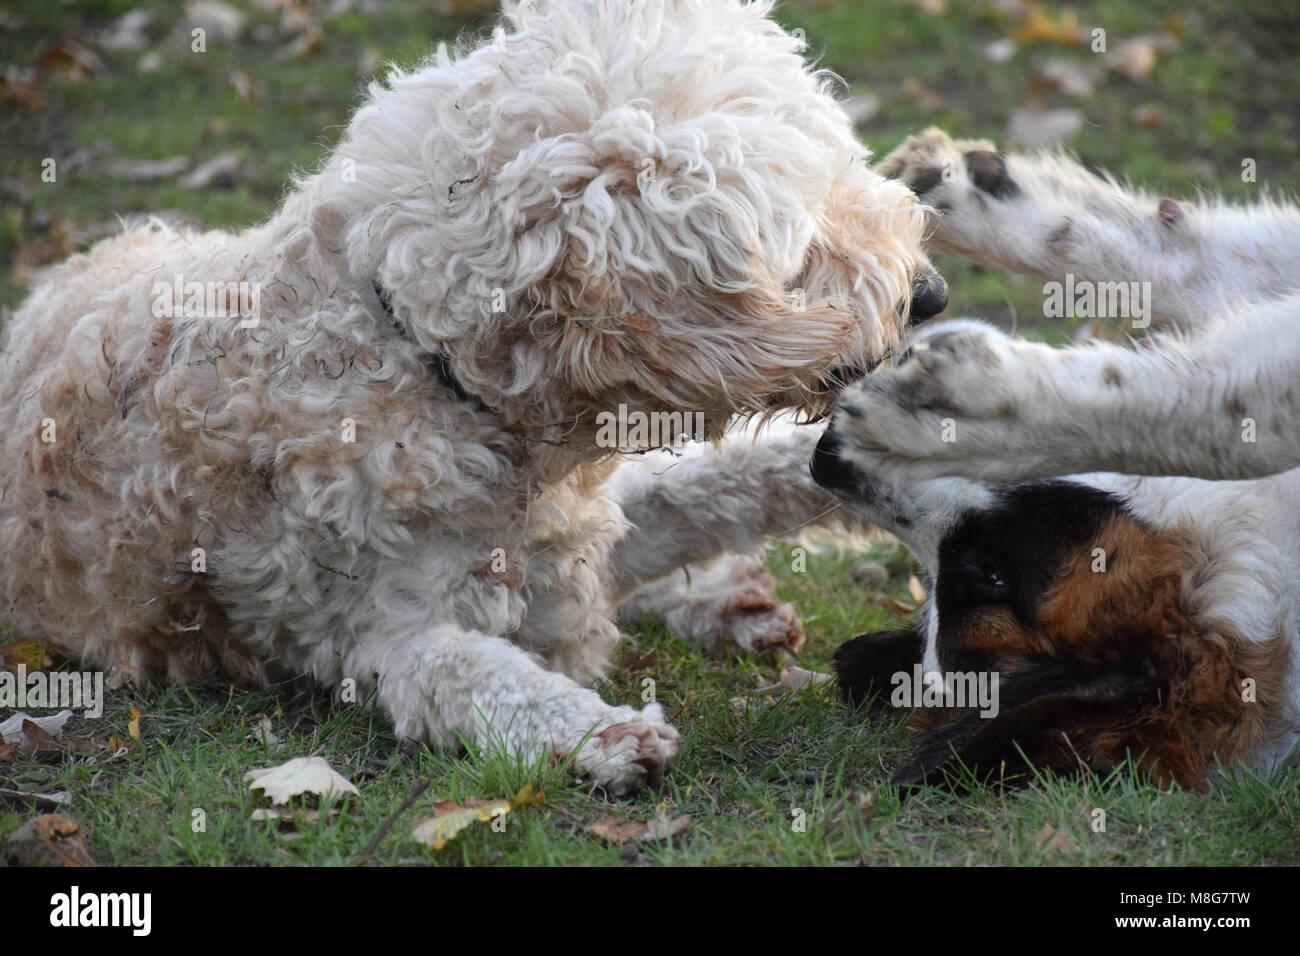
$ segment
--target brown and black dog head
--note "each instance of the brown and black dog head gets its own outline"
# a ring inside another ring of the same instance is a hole
[[[1160,783],[1202,788],[1216,758],[1226,763],[1257,745],[1280,698],[1287,653],[1283,641],[1250,644],[1226,627],[1199,621],[1187,597],[1198,576],[1209,573],[1193,527],[1157,531],[1136,518],[1121,498],[1081,482],[1055,479],[989,490],[949,478],[902,491],[866,475],[854,464],[841,436],[831,430],[811,463],[814,477],[861,513],[908,543],[932,576],[930,596],[917,621],[908,629],[861,636],[841,645],[834,660],[843,693],[850,702],[890,706],[918,663],[926,675],[978,675],[996,686],[996,714],[975,705],[916,707],[912,721],[923,732],[914,757],[894,778],[901,785],[950,780],[960,766],[983,778],[1027,779],[1031,769],[1069,771],[1085,767],[1105,772],[1131,759]]]

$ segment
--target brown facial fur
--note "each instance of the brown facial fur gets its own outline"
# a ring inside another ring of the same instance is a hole
[[[1053,753],[1028,754],[1042,765],[1085,762],[1093,766],[1117,765],[1127,751],[1163,786],[1175,781],[1189,788],[1202,789],[1216,758],[1226,763],[1248,751],[1263,739],[1266,726],[1280,706],[1288,653],[1281,636],[1262,644],[1247,642],[1228,627],[1194,620],[1184,594],[1199,569],[1193,530],[1154,532],[1122,512],[1108,520],[1089,544],[1070,558],[1040,602],[1033,625],[1024,626],[1008,608],[995,605],[962,621],[958,647],[990,653],[1005,678],[1013,681],[1022,656],[1069,655],[1098,668],[1146,653],[1157,661],[1167,681],[1154,703],[1109,725],[1062,732]],[[1255,702],[1243,701],[1243,679],[1255,680]],[[1106,555],[1105,571],[1093,571],[1097,547]],[[917,726],[934,726],[936,714],[921,712]]]

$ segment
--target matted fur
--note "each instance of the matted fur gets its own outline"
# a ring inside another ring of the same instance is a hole
[[[332,691],[353,679],[360,700],[376,698],[401,733],[442,744],[500,742],[513,754],[579,750],[577,767],[616,791],[651,780],[677,747],[659,706],[610,706],[579,684],[600,675],[619,636],[612,612],[612,548],[629,530],[620,502],[602,490],[613,450],[594,446],[597,413],[617,409],[702,413],[714,435],[733,414],[791,406],[824,411],[836,369],[867,367],[894,341],[922,255],[923,215],[908,189],[874,174],[826,77],[806,67],[800,42],[769,19],[770,3],[729,0],[540,0],[511,6],[490,43],[435,55],[374,85],[321,170],[302,179],[267,223],[237,234],[135,228],[50,271],[9,324],[0,373],[5,480],[0,501],[0,591],[10,624],[121,674],[166,678],[307,676]],[[157,315],[155,283],[248,282],[261,291],[258,316]]]

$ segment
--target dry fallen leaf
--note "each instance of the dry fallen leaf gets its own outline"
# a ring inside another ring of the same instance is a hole
[[[882,588],[888,584],[890,573],[886,563],[879,561],[861,561],[852,566],[850,570],[850,576],[856,583],[869,585],[878,588]]]
[[[325,759],[318,757],[298,757],[274,767],[248,771],[243,779],[250,782],[249,787],[251,791],[262,790],[274,805],[283,805],[296,796],[309,793],[322,796],[360,793],[353,784],[335,771]]]
[[[869,603],[901,616],[911,616],[917,609],[918,605],[890,597],[883,596],[870,600]]]
[[[128,733],[131,738],[139,742],[140,738],[140,732],[139,725],[141,714],[139,710],[134,704],[129,707],[130,713],[130,720],[128,726]]]
[[[1038,42],[1044,42],[1068,45],[1077,43],[1081,35],[1078,14],[1072,10],[1064,10],[1059,20],[1054,20],[1036,3],[1029,5],[1027,17],[1024,22],[1010,34],[1010,38],[1023,45]]]
[[[1044,824],[1035,836],[1035,846],[1043,851],[1044,855],[1051,855],[1059,853],[1068,854],[1079,852],[1079,846],[1066,832],[1057,830],[1049,824]]]
[[[72,710],[63,710],[53,715],[42,717],[34,717],[24,712],[17,712],[0,724],[0,736],[6,744],[22,744],[24,740],[24,728],[27,723],[33,724],[40,730],[54,737],[60,736],[66,723],[73,715]]]
[[[256,714],[252,719],[252,727],[249,733],[248,738],[268,748],[275,747],[278,743],[279,737],[273,732],[271,719],[263,714]]]
[[[46,641],[39,639],[24,639],[0,645],[0,657],[4,666],[14,668],[21,664],[26,666],[29,670],[40,670],[51,666],[52,660],[48,653],[49,645]]]
[[[52,793],[42,793],[0,788],[0,801],[5,801],[13,803],[29,803],[42,810],[51,811],[72,802],[72,795],[70,791],[63,790]]]
[[[85,845],[81,829],[76,821],[62,815],[46,814],[29,821],[5,837],[0,846],[0,855],[6,857],[13,866],[62,866],[87,867],[96,865]]]
[[[464,829],[476,822],[486,822],[503,816],[519,806],[544,802],[544,793],[539,791],[535,793],[530,785],[525,785],[513,798],[490,801],[467,799],[464,806],[451,799],[434,802],[434,817],[422,817],[416,820],[412,832],[413,838],[434,850],[439,850]]]
[[[658,813],[648,821],[630,821],[620,824],[613,815],[606,816],[585,827],[584,831],[596,836],[602,837],[617,845],[621,845],[630,840],[663,840],[671,836],[679,835],[689,827],[691,818],[689,814],[683,814],[670,819],[665,813]]]
[[[749,694],[736,697],[729,700],[732,707],[738,710],[743,710],[752,702],[753,698],[778,698],[787,694],[797,694],[808,688],[822,684],[832,679],[831,675],[812,671],[798,667],[782,668],[776,684],[756,689]]]
[[[84,738],[59,738],[47,733],[35,721],[27,720],[23,722],[23,741],[20,749],[36,754],[94,753],[102,750],[104,745],[100,742]]]

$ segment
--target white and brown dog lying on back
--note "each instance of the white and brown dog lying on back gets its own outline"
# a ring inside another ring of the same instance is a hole
[[[956,760],[987,773],[1014,773],[1028,762],[1045,768],[1113,767],[1129,755],[1160,780],[1200,788],[1217,761],[1272,765],[1300,741],[1300,518],[1300,447],[1300,297],[1300,210],[1270,203],[1248,208],[1160,201],[1096,178],[1065,159],[1002,155],[985,143],[958,144],[931,130],[888,156],[880,168],[907,181],[935,211],[935,243],[982,261],[1056,281],[1150,281],[1152,311],[1159,320],[1191,330],[1187,337],[1155,336],[1136,349],[1098,343],[1064,350],[1011,339],[980,323],[956,320],[924,328],[896,363],[845,391],[813,460],[813,476],[857,511],[905,541],[933,576],[931,596],[912,630],[858,638],[839,649],[836,665],[847,696],[858,701],[889,687],[889,677],[920,660],[926,673],[996,672],[1000,678],[1000,713],[987,721],[971,710],[923,715],[928,735],[900,781],[935,779]],[[963,479],[1010,483],[990,489]]]

